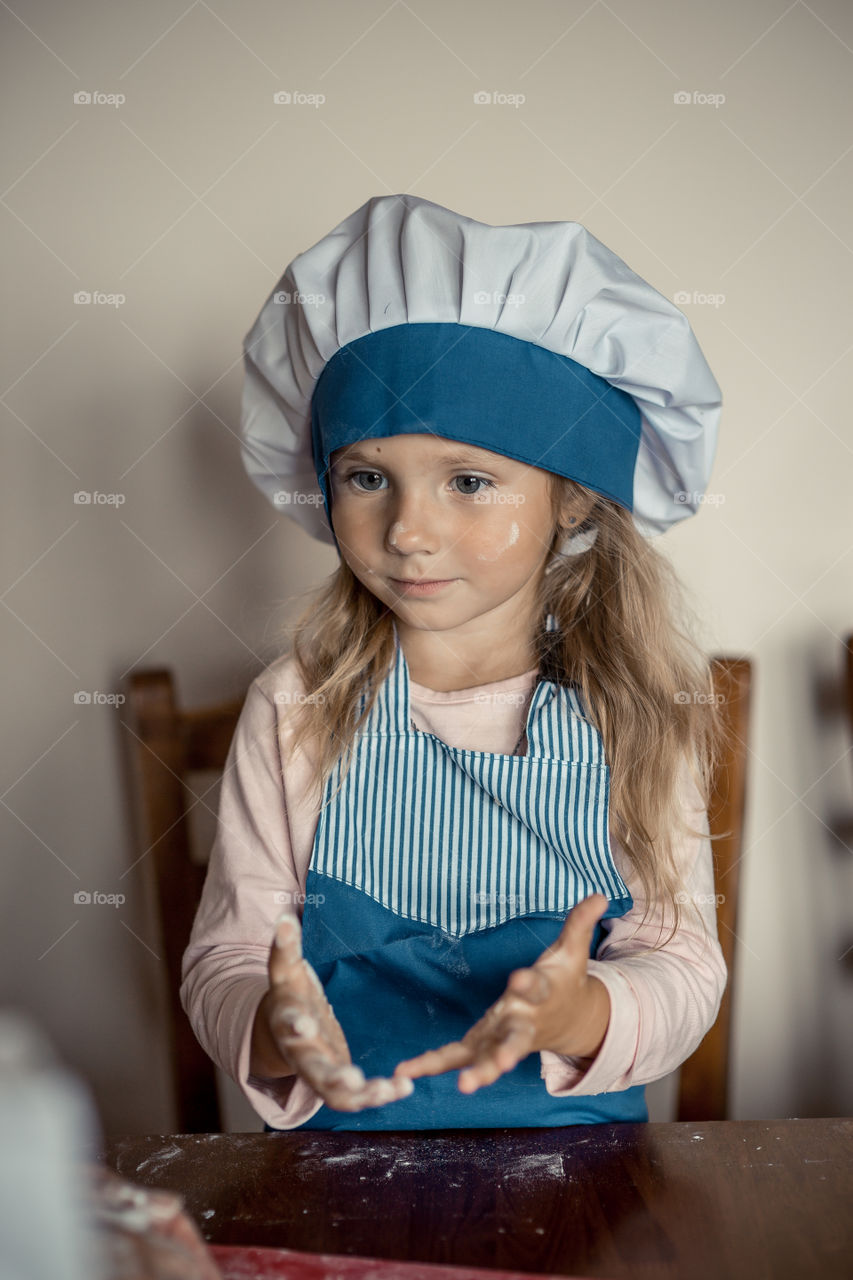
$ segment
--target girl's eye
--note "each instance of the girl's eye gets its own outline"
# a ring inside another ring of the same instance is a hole
[[[478,486],[494,487],[494,483],[490,480],[473,475],[467,475],[465,476],[458,476],[454,479],[458,481],[469,482],[473,481]],[[473,496],[480,492],[479,488],[473,489],[458,490],[469,496]]]
[[[384,478],[380,473],[372,471],[361,471],[352,473],[346,478],[349,480],[358,481],[355,486],[367,492],[374,492],[378,491],[379,486],[373,487],[372,485],[364,486],[360,483],[362,477],[367,477],[371,480],[378,480],[381,482]]]
[[[364,470],[350,473],[345,479],[353,482],[356,488],[364,492],[379,492],[386,477],[378,472]],[[468,487],[473,482],[474,487],[459,488],[458,491],[465,496],[476,496],[481,490],[481,486],[494,488],[494,482],[488,479],[473,475],[461,475],[454,478],[454,483],[461,482]]]

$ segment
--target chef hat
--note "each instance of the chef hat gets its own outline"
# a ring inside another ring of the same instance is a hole
[[[273,503],[318,539],[337,546],[331,527],[328,470],[331,452],[362,439],[423,432],[465,442],[573,479],[630,510],[640,532],[652,536],[696,512],[706,487],[715,452],[722,395],[685,316],[577,222],[542,222],[492,227],[419,197],[403,194],[372,198],[289,264],[244,341],[245,377],[242,404],[243,461],[251,478]]]

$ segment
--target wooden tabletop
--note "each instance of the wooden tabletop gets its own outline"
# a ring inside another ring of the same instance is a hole
[[[107,1164],[133,1183],[179,1191],[206,1240],[213,1243],[282,1246],[297,1250],[548,1273],[648,1280],[753,1280],[813,1277],[849,1279],[853,1271],[853,1119],[796,1119],[775,1121],[619,1124],[535,1130],[344,1133],[311,1132],[127,1137],[106,1141],[100,1154]]]

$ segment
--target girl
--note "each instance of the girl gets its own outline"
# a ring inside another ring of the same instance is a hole
[[[536,1126],[647,1120],[643,1085],[670,1072],[691,1053],[716,1018],[726,976],[717,939],[706,804],[723,734],[707,661],[675,621],[679,584],[649,538],[697,510],[714,460],[720,392],[684,316],[576,222],[489,227],[415,196],[375,197],[290,264],[245,341],[244,461],[255,482],[317,538],[335,544],[341,565],[293,629],[293,648],[252,683],[228,757],[207,881],[184,962],[182,1000],[202,1045],[240,1085],[268,1128],[410,1128]]]

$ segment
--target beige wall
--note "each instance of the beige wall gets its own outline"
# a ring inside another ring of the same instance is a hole
[[[273,512],[244,476],[237,450],[242,338],[285,263],[373,194],[411,191],[490,222],[579,220],[665,294],[724,295],[686,308],[726,399],[712,490],[721,500],[667,536],[666,548],[693,592],[710,650],[751,654],[757,670],[736,1005],[733,1114],[748,1117],[847,1113],[853,1104],[851,971],[853,858],[834,833],[853,810],[850,735],[838,707],[842,634],[853,625],[853,442],[848,409],[851,366],[853,9],[841,0],[599,3],[414,0],[310,4],[21,3],[3,10],[5,243],[3,635],[4,664],[2,997],[31,1009],[94,1088],[108,1132],[172,1129],[161,1023],[164,1011],[147,861],[135,864],[119,711],[108,705],[74,705],[76,690],[119,693],[128,670],[153,662],[174,666],[187,701],[238,692],[275,652],[275,628],[295,610],[294,596],[333,570],[336,557]],[[75,905],[79,889],[126,894],[123,907]],[[326,95],[322,105],[273,105],[278,90]],[[123,505],[74,505],[77,490],[123,495]],[[126,296],[121,306],[74,304],[79,290]],[[476,91],[525,95],[522,105],[475,105]],[[77,91],[125,95],[121,105],[75,105]],[[666,1115],[666,1084],[653,1091],[653,1115]]]

